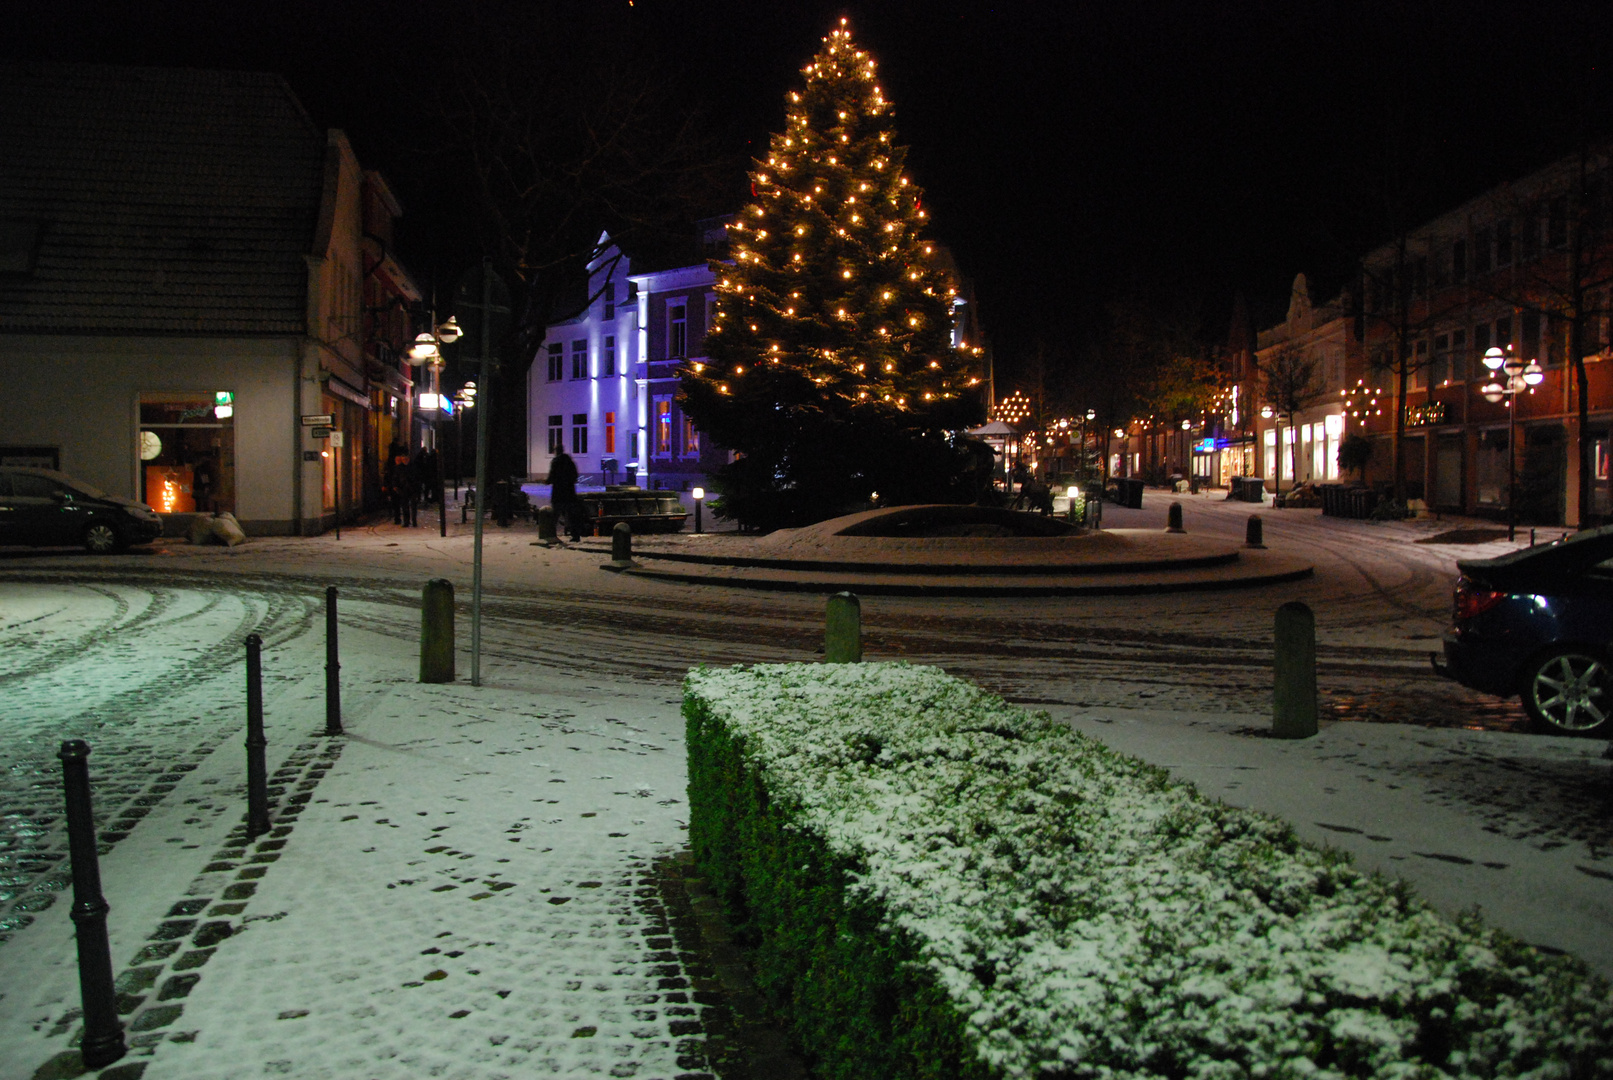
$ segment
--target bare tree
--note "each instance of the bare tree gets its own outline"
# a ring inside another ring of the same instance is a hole
[[[1262,358],[1257,353],[1256,366],[1260,379],[1262,399],[1269,403],[1278,421],[1276,428],[1276,442],[1279,454],[1283,444],[1283,418],[1287,419],[1290,432],[1294,429],[1294,416],[1319,402],[1326,395],[1321,382],[1322,367],[1320,357],[1296,343],[1289,342],[1276,345]],[[1298,438],[1291,440],[1291,465],[1294,482],[1298,485]],[[1275,485],[1280,492],[1280,469],[1276,469]]]
[[[1591,520],[1594,477],[1593,440],[1589,427],[1589,381],[1584,361],[1609,347],[1599,332],[1604,318],[1613,313],[1613,237],[1608,233],[1608,190],[1609,148],[1583,146],[1557,175],[1548,177],[1541,188],[1509,193],[1499,201],[1500,211],[1517,226],[1519,257],[1506,273],[1494,273],[1477,282],[1482,292],[1557,329],[1547,348],[1561,351],[1572,374],[1577,430],[1579,524],[1583,526]]]

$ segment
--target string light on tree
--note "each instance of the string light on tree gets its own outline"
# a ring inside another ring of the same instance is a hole
[[[780,483],[801,456],[780,443],[802,424],[849,425],[856,440],[875,430],[954,431],[970,425],[962,415],[979,403],[966,389],[974,355],[952,345],[954,284],[926,236],[922,192],[904,173],[906,149],[896,144],[891,106],[876,81],[874,61],[855,46],[848,21],[841,20],[803,71],[803,84],[784,96],[785,131],[773,136],[749,173],[753,200],[737,218],[746,224],[732,232],[734,264],[713,263],[720,281],[705,370],[686,365],[679,375],[684,411],[716,442],[737,451],[759,473],[768,459],[778,464],[766,482]],[[877,489],[894,498],[902,483],[881,480]],[[746,379],[732,377],[743,366]]]

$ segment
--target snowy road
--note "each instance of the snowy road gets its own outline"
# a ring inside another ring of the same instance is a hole
[[[822,598],[645,582],[599,572],[605,551],[533,547],[530,530],[489,530],[482,691],[468,687],[469,534],[381,527],[309,540],[262,540],[234,550],[175,547],[120,557],[0,553],[0,811],[0,1003],[0,1076],[27,1076],[71,1034],[74,998],[56,749],[63,738],[88,739],[113,922],[114,962],[152,1077],[207,1075],[221,1061],[247,1057],[299,1076],[585,1074],[670,1077],[701,1066],[700,1025],[683,986],[701,986],[697,960],[676,948],[647,883],[652,862],[681,846],[682,755],[676,684],[690,665],[813,659],[821,646]],[[1447,526],[1321,521],[1313,512],[1265,512],[1267,545],[1305,551],[1318,565],[1313,580],[1245,592],[1056,600],[874,598],[863,601],[867,657],[932,663],[1103,735],[1089,720],[1129,717],[1138,752],[1167,753],[1144,733],[1149,715],[1197,716],[1233,735],[1258,726],[1269,708],[1271,617],[1280,603],[1301,598],[1318,613],[1319,676],[1328,717],[1472,730],[1484,752],[1395,757],[1379,767],[1410,792],[1402,800],[1475,819],[1481,830],[1551,853],[1600,889],[1613,832],[1575,746],[1540,757],[1534,737],[1518,735],[1519,710],[1436,678],[1426,663],[1446,620],[1455,558],[1499,553],[1504,543],[1458,548],[1413,543]],[[241,638],[253,631],[265,637],[266,708],[282,835],[260,850],[240,837]],[[421,584],[441,575],[459,588],[460,684],[424,688],[413,682]],[[340,587],[347,739],[335,745],[313,737],[322,724],[323,588]],[[1240,538],[1249,507],[1183,496],[1189,530]],[[1109,526],[1163,525],[1164,501],[1144,511],[1109,511]],[[1592,896],[1572,919],[1601,919],[1605,908]],[[216,950],[232,962],[194,977]],[[281,847],[306,854],[276,867]]]

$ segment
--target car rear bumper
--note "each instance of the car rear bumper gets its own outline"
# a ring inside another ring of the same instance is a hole
[[[1503,646],[1491,648],[1451,630],[1443,638],[1443,654],[1430,653],[1430,661],[1436,673],[1480,692],[1506,697],[1516,693],[1515,657]]]

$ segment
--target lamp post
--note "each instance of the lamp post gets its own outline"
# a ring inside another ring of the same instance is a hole
[[[1491,371],[1505,374],[1505,381],[1495,378],[1481,388],[1480,392],[1490,403],[1498,403],[1505,399],[1509,414],[1508,459],[1509,463],[1508,502],[1507,506],[1509,542],[1515,540],[1516,524],[1516,465],[1517,395],[1526,389],[1530,392],[1544,380],[1544,372],[1536,360],[1524,361],[1513,353],[1512,346],[1508,345],[1505,350],[1498,347],[1489,348],[1482,359],[1485,367]]]
[[[463,424],[464,411],[475,406],[476,384],[473,380],[468,382],[453,396],[458,406],[455,413],[458,447],[456,455],[456,470],[455,487],[456,501],[458,497],[462,480],[464,447]]]
[[[439,423],[442,412],[451,410],[452,406],[441,392],[440,377],[445,362],[439,346],[453,343],[460,338],[462,331],[455,318],[451,317],[443,323],[436,325],[433,331],[419,333],[407,354],[408,362],[415,367],[426,365],[430,373],[430,390],[420,394],[419,407],[422,412],[430,414],[433,452],[436,463],[436,487],[439,505],[439,520],[440,536],[446,537],[446,500]]]

